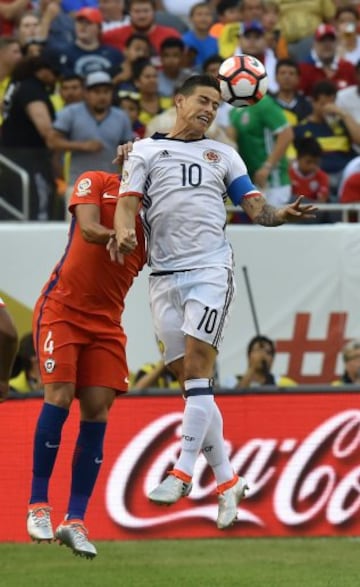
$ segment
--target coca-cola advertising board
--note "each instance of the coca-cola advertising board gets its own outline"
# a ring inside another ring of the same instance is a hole
[[[149,502],[146,496],[172,466],[180,447],[183,399],[169,395],[130,395],[118,399],[113,407],[107,433],[103,466],[90,505],[86,520],[93,539],[128,539],[237,536],[360,536],[360,464],[359,460],[360,430],[360,397],[358,393],[335,389],[329,392],[304,393],[285,391],[273,393],[221,394],[216,398],[224,416],[226,441],[234,471],[246,476],[250,489],[247,498],[238,507],[238,522],[226,532],[216,529],[217,499],[214,479],[203,454],[198,458],[191,495],[173,506],[163,508]],[[41,405],[40,399],[11,400],[1,406],[1,465],[0,502],[2,514],[0,541],[26,541],[25,523],[31,476],[33,431]],[[76,438],[78,423],[78,407],[75,403],[64,430],[61,448],[51,484],[50,499],[54,524],[58,524],[66,510],[69,491],[72,449]]]

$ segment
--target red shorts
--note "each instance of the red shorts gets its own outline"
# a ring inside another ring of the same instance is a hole
[[[35,346],[39,362],[41,375],[43,384],[67,382],[75,383],[76,389],[92,386],[112,388],[118,392],[126,392],[128,388],[128,370],[126,358],[126,336],[121,326],[105,316],[80,312],[49,298],[40,297],[35,306],[33,317],[33,329]]]

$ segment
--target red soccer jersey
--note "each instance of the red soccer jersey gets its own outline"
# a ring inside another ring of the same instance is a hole
[[[124,256],[124,265],[112,262],[105,246],[86,242],[81,233],[79,225],[74,215],[71,222],[67,244],[63,257],[55,267],[48,281],[42,291],[42,295],[54,299],[68,307],[93,314],[95,320],[97,315],[107,316],[112,320],[118,322],[123,311],[125,297],[134,279],[142,268],[146,260],[145,251],[145,241],[141,221],[138,216],[136,226],[138,245],[134,252]],[[120,183],[118,174],[113,174],[97,171],[89,171],[80,175],[75,184],[69,207],[72,212],[77,205],[95,204],[100,207],[100,223],[109,228],[113,228],[113,221]]]
[[[137,32],[132,25],[127,25],[122,27],[108,30],[102,34],[102,42],[115,48],[121,51],[124,50],[126,42],[131,35]],[[181,38],[180,34],[176,29],[156,24],[149,32],[145,33],[145,35],[149,40],[157,55],[159,55],[162,42],[167,38],[172,37]]]
[[[292,188],[292,195],[296,197],[300,195],[303,195],[308,198],[313,200],[325,202],[329,196],[329,177],[323,170],[319,169],[314,173],[306,176],[299,171],[296,161],[289,166],[289,172]]]

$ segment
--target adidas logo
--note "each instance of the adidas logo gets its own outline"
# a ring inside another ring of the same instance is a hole
[[[159,158],[167,158],[171,157],[171,156],[167,150],[164,150],[160,153]]]

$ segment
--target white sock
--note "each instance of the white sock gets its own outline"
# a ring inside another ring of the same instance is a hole
[[[215,404],[213,395],[196,395],[187,398],[183,417],[181,448],[181,453],[177,461],[174,466],[174,469],[178,469],[192,477],[196,461],[203,445],[204,438],[207,431],[212,420],[213,411]]]
[[[222,415],[216,403],[214,401],[214,407],[211,421],[204,438],[202,449],[204,455],[210,467],[212,468],[217,484],[220,485],[230,480],[234,477],[234,471],[229,459],[223,435],[223,420]]]

